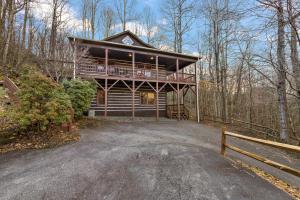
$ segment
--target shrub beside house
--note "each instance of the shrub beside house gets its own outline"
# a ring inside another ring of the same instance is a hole
[[[35,144],[32,141],[36,140],[44,142],[55,138],[55,143],[64,143],[63,140],[72,141],[71,133],[63,134],[62,125],[74,122],[80,119],[87,110],[96,92],[96,88],[94,84],[90,82],[78,79],[72,80],[66,80],[61,83],[56,82],[36,70],[30,70],[23,73],[19,79],[20,85],[20,89],[17,93],[18,101],[15,105],[9,106],[2,112],[2,116],[5,116],[5,120],[10,122],[14,126],[11,128],[1,129],[4,124],[0,124],[0,141],[2,137],[17,138],[17,143]],[[5,151],[3,145],[0,144],[0,153]],[[42,145],[36,145],[34,146],[44,147],[49,146],[46,144]]]

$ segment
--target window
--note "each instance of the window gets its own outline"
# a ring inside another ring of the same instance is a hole
[[[134,43],[132,39],[128,36],[127,36],[123,38],[122,41],[124,44],[129,45],[133,45]]]
[[[155,104],[155,102],[156,96],[154,92],[141,92],[141,104]]]
[[[96,102],[97,100],[97,105],[105,104],[105,94],[104,90],[100,89],[97,91],[97,95]]]

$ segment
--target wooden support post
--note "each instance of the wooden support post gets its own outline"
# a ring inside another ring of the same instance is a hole
[[[196,93],[196,112],[197,122],[200,123],[200,119],[199,104],[199,90],[198,85],[199,87],[198,83],[199,85],[198,76],[197,69],[197,65],[195,62],[194,66],[195,68],[194,72],[195,70],[195,81],[196,87],[195,85]]]
[[[178,84],[179,78],[179,60],[177,57],[176,62],[176,72],[177,88],[177,117],[179,121],[180,119],[180,101],[179,97],[180,99],[179,83]]]
[[[225,154],[226,144],[226,134],[225,136],[226,127],[224,127],[222,128],[221,137],[221,153],[224,157]]]
[[[76,50],[76,41],[74,37],[74,45],[73,60],[74,64],[73,69],[73,79],[77,78],[76,77],[76,55],[77,57]]]
[[[132,120],[134,120],[135,114],[135,82],[133,79],[132,83]],[[133,78],[135,77],[135,54],[133,51],[132,56],[132,66]]]
[[[135,52],[133,52],[132,55],[132,68],[133,78],[135,78]]]
[[[186,91],[185,93],[186,88],[182,89],[182,100],[181,98],[183,106],[185,105],[185,99]]]
[[[172,104],[175,105],[175,100],[174,89],[172,92]]]
[[[105,79],[105,86],[104,90],[105,94],[105,114],[104,112],[105,120],[107,118],[107,114],[108,100],[108,79]]]
[[[107,77],[108,74],[108,50],[106,47],[105,52],[105,73]]]
[[[184,68],[182,68],[181,73],[181,80],[184,81]]]
[[[132,86],[132,120],[134,120],[135,114],[135,82],[133,79]]]
[[[156,56],[156,120],[159,120],[159,92],[158,77],[159,77],[158,72],[159,74],[158,67],[158,56]]]

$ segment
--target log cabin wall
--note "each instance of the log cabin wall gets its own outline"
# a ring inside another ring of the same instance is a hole
[[[116,86],[108,91],[108,99],[107,116],[132,116],[132,92],[126,87]],[[135,116],[141,116],[145,117],[152,116],[152,117],[156,116],[156,99],[154,100],[155,104],[142,104],[141,99],[141,92],[151,92],[155,93],[151,87],[144,85],[135,92]],[[159,115],[162,117],[166,117],[166,93],[164,90],[159,93]],[[104,103],[97,104],[97,99],[95,94],[95,98],[92,102],[90,110],[94,110],[96,116],[103,116],[104,114],[105,107]]]

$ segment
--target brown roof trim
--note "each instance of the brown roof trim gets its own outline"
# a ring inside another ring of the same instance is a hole
[[[179,53],[167,51],[159,50],[159,49],[143,47],[126,45],[127,44],[122,44],[111,42],[100,40],[95,40],[87,39],[76,37],[68,37],[70,41],[77,40],[79,40],[84,43],[88,44],[104,46],[111,47],[115,47],[124,49],[135,50],[145,52],[154,53],[158,53],[163,55],[167,55],[175,57],[177,57],[185,59],[193,60],[194,62],[198,61],[200,57],[190,55]]]
[[[112,39],[116,38],[120,36],[128,34],[136,40],[142,44],[150,48],[156,48],[152,46],[142,40],[135,34],[128,30],[122,32],[111,36],[103,39],[102,41],[108,41]]]

